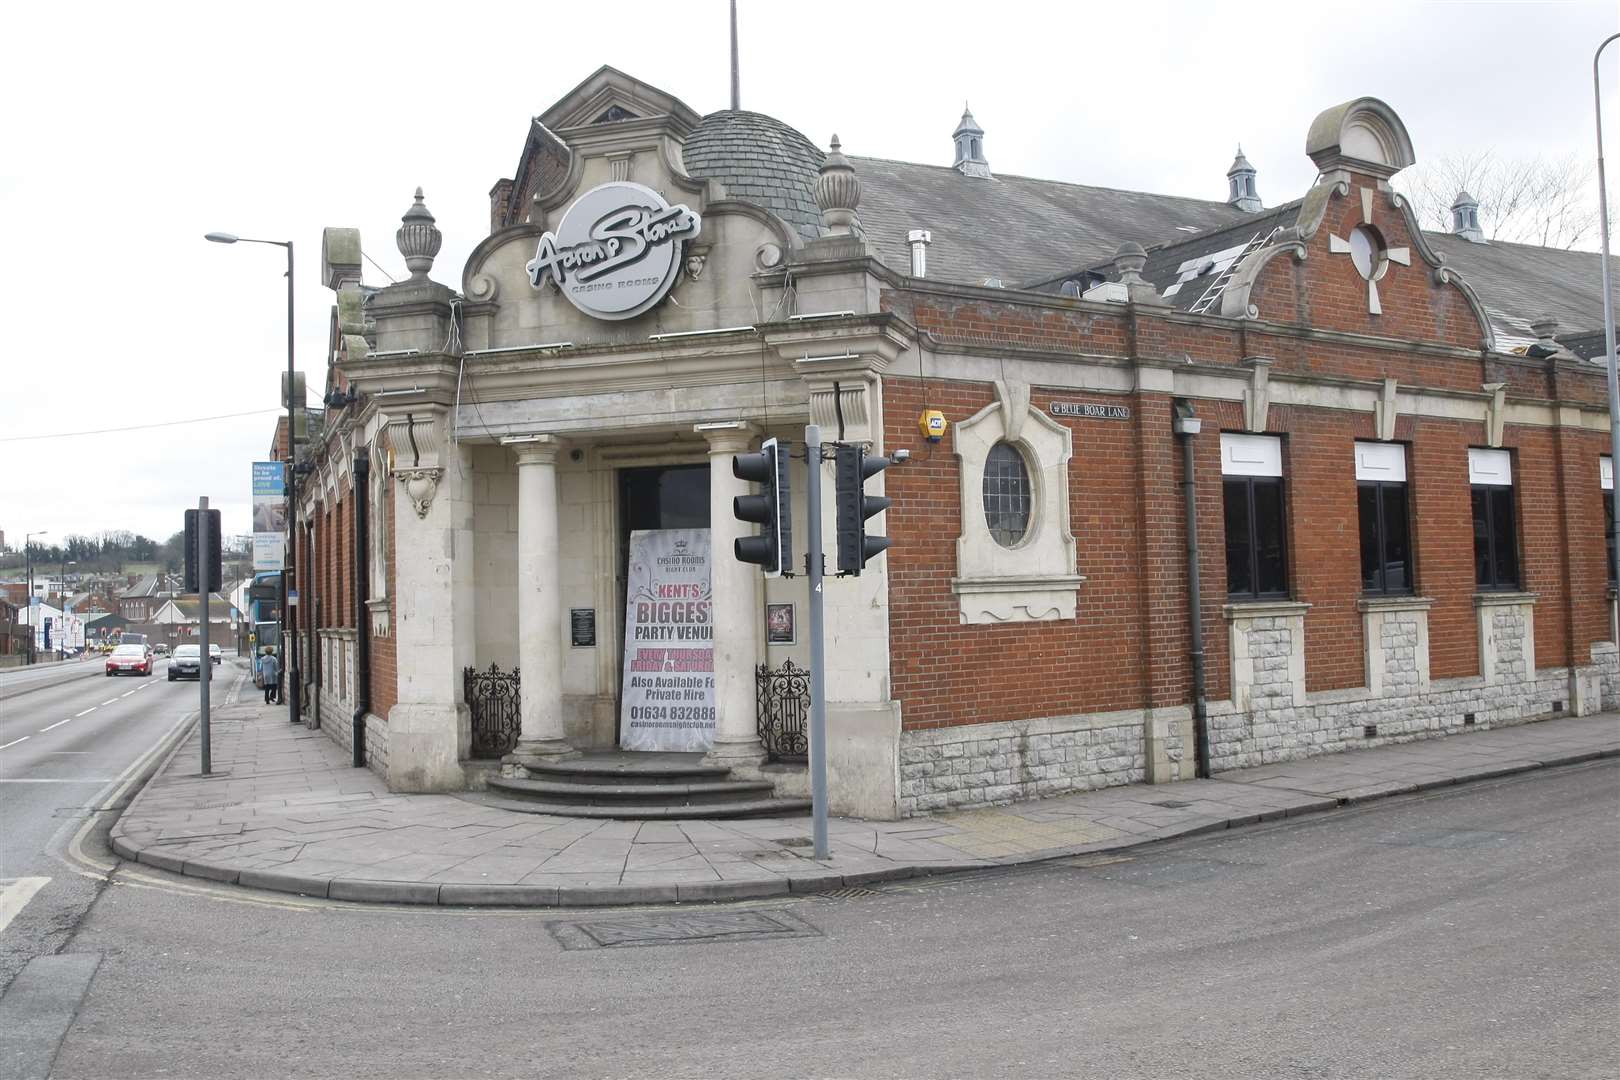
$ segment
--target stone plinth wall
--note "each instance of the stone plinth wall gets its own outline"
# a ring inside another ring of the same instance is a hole
[[[312,705],[318,706],[321,730],[346,751],[352,753],[354,741],[353,727],[356,648],[354,631],[333,630],[320,632],[321,682],[311,687]],[[387,776],[388,722],[384,718],[368,711],[366,726],[366,759],[368,768],[382,776]]]
[[[1147,761],[1146,714],[1142,709],[1111,713],[962,726],[903,732],[900,745],[900,809],[903,816],[953,808],[1002,804],[1083,790],[1144,781]],[[1183,747],[1182,725],[1176,723],[1164,749],[1167,756],[1178,762],[1191,747]]]
[[[1234,699],[1210,704],[1211,766],[1216,772],[1466,730],[1527,721],[1552,715],[1585,713],[1620,703],[1620,677],[1614,645],[1605,642],[1592,646],[1592,664],[1575,669],[1535,667],[1533,594],[1498,594],[1476,598],[1481,675],[1430,681],[1428,600],[1419,597],[1364,601],[1367,686],[1306,694],[1301,665],[1308,620],[1305,615],[1252,617],[1228,609],[1233,626]]]

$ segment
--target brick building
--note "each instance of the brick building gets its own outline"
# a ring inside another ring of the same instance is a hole
[[[336,293],[326,418],[301,457],[300,615],[312,718],[401,790],[543,787],[580,753],[629,746],[641,546],[663,531],[708,553],[699,650],[658,650],[654,661],[706,663],[694,707],[651,705],[647,716],[700,718],[703,761],[790,798],[807,783],[773,712],[775,679],[809,663],[804,577],[767,578],[735,559],[732,457],[771,436],[800,443],[806,422],[879,453],[910,452],[867,486],[893,503],[870,527],[894,541],[860,576],[827,581],[829,769],[834,811],[877,817],[1224,769],[1613,705],[1617,665],[1604,535],[1613,495],[1602,370],[1560,345],[1560,333],[1586,340],[1602,324],[1597,256],[1483,242],[1471,198],[1459,193],[1453,233],[1423,233],[1390,179],[1415,160],[1405,125],[1387,104],[1363,97],[1317,115],[1305,143],[1320,179],[1295,199],[1268,209],[1242,152],[1227,171],[1228,199],[1201,201],[995,174],[971,112],[951,132],[952,165],[919,165],[822,151],[786,123],[745,111],[700,115],[660,90],[604,67],[532,122],[513,177],[491,190],[491,229],[450,288],[429,276],[441,240],[420,191],[397,236],[413,277],[378,290],[361,284],[358,233],[328,229],[322,271]],[[504,742],[488,740],[486,687],[468,674],[522,670]],[[935,443],[918,424],[933,409],[950,425]],[[792,507],[797,536],[806,528],[801,470]]]

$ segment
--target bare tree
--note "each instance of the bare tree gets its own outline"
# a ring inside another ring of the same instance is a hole
[[[1396,182],[1411,199],[1420,224],[1429,231],[1452,232],[1451,206],[1459,192],[1468,191],[1479,204],[1478,220],[1486,239],[1566,249],[1589,246],[1596,239],[1598,224],[1593,167],[1573,154],[1556,160],[1542,157],[1508,159],[1490,152],[1450,155],[1409,168]]]

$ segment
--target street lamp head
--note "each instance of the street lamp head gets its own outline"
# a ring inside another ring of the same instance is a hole
[[[239,238],[233,234],[222,232],[210,232],[205,235],[205,239],[211,242],[226,244],[232,244],[237,242]]]

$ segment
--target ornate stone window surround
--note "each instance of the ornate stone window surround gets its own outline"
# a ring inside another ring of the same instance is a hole
[[[1077,573],[1076,543],[1069,524],[1068,466],[1072,456],[1072,431],[1031,406],[1029,385],[997,380],[997,401],[954,427],[953,440],[960,467],[961,532],[957,544],[958,574],[951,584],[960,601],[960,621],[964,624],[999,624],[1011,622],[1071,620],[1075,617],[1078,587],[1086,579]],[[1027,530],[1019,542],[1007,548],[994,539],[986,519],[984,500],[984,466],[991,450],[1004,441],[1021,454],[1031,482],[1031,506]]]

